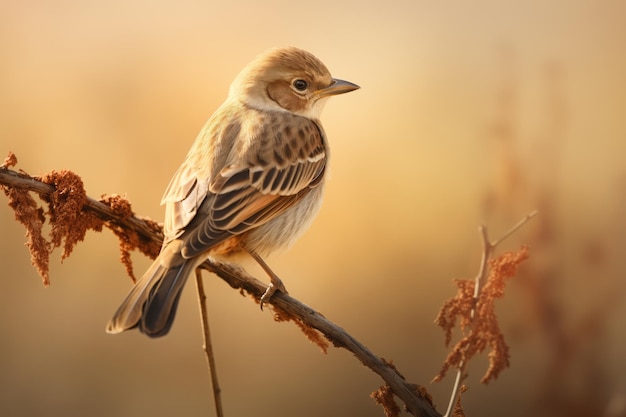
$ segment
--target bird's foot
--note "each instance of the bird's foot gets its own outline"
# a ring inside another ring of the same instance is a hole
[[[269,276],[271,282],[264,293],[260,299],[260,307],[262,311],[264,304],[268,302],[274,293],[278,290],[284,294],[288,294],[288,293],[282,281],[272,270],[267,264],[256,252],[249,250],[248,252],[257,262]]]
[[[260,299],[260,307],[262,311],[264,304],[268,302],[273,295],[277,290],[285,294],[288,294],[287,290],[282,281],[279,277],[274,274],[270,275],[271,282],[268,286],[266,290]]]

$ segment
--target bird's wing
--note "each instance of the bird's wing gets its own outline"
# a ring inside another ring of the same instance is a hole
[[[205,197],[182,235],[184,240],[183,257],[194,257],[229,238],[264,224],[294,205],[321,181],[326,167],[327,153],[323,131],[319,125],[308,119],[284,113],[273,123],[263,121],[261,129],[253,139],[241,138],[234,144],[229,161],[211,180]],[[195,190],[199,185],[198,181],[182,192],[188,200],[196,198]],[[182,207],[194,205],[183,200],[178,203]]]
[[[241,125],[236,117],[237,109],[233,109],[229,103],[225,103],[209,120],[202,130],[188,154],[186,159],[173,176],[164,193],[161,203],[166,205],[166,209],[164,226],[165,244],[181,236],[195,217],[202,203],[209,193],[209,183],[211,179],[225,162],[236,138],[241,134]]]
[[[203,181],[199,181],[192,168],[185,162],[179,168],[174,175],[169,184],[162,203],[166,204],[166,213],[164,227],[165,243],[175,239],[183,233],[185,228],[192,220],[196,214],[199,207],[207,194],[208,187]]]

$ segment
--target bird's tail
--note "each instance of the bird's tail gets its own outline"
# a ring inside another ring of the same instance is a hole
[[[153,263],[142,277],[138,280],[107,325],[107,333],[116,334],[132,328],[138,327],[141,332],[151,337],[160,337],[168,333],[174,319],[178,303],[184,284],[198,265],[198,259],[185,259],[178,254],[173,255],[170,251],[164,250]]]

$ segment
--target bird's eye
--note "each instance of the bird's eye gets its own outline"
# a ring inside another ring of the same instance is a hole
[[[305,80],[301,79],[295,79],[292,84],[295,89],[301,92],[305,91],[307,89],[308,85],[308,84]]]

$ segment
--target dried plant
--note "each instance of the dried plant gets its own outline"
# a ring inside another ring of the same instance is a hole
[[[463,336],[454,346],[444,362],[442,369],[434,380],[439,381],[444,378],[448,370],[452,367],[458,367],[486,349],[490,349],[488,354],[489,366],[480,382],[487,383],[498,376],[500,372],[509,366],[509,349],[505,341],[499,325],[495,309],[495,300],[503,298],[506,282],[515,275],[520,264],[529,257],[528,247],[524,246],[515,252],[507,252],[489,261],[489,274],[486,282],[479,294],[478,299],[474,299],[476,280],[455,280],[458,290],[456,296],[446,301],[442,307],[435,321],[445,332],[445,346],[449,347],[452,337],[452,332],[456,327],[458,319]]]
[[[456,344],[445,360],[441,372],[432,380],[436,382],[441,381],[449,369],[453,366],[458,370],[445,417],[461,412],[462,407],[457,399],[466,375],[465,371],[468,362],[472,357],[490,347],[489,357],[489,367],[481,381],[487,383],[509,365],[508,347],[500,330],[495,311],[495,300],[503,297],[506,280],[514,276],[520,264],[529,257],[528,247],[522,247],[519,251],[506,253],[495,259],[491,258],[494,251],[499,244],[511,235],[538,213],[533,211],[521,220],[499,239],[493,242],[489,238],[486,226],[479,227],[483,243],[483,251],[479,271],[474,280],[456,280],[458,291],[456,296],[445,302],[435,322],[445,331],[445,345],[449,347],[452,337],[452,333],[458,319],[463,336]]]

